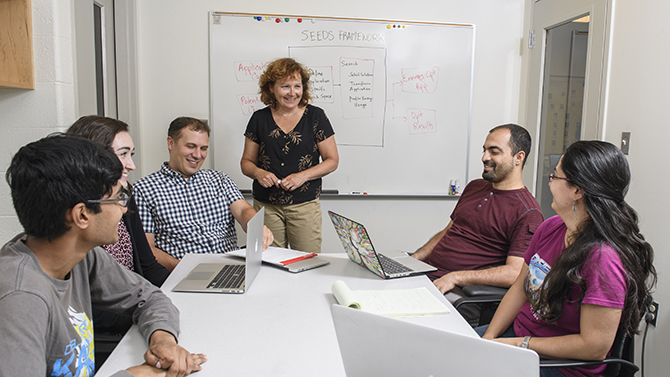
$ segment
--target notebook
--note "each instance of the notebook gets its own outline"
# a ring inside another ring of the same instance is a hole
[[[180,282],[171,290],[179,292],[237,293],[244,293],[250,287],[262,264],[262,248],[264,221],[264,207],[247,223],[247,256],[244,264],[232,262],[212,263],[203,263],[199,264]],[[232,275],[227,278],[223,278],[219,275],[227,272]]]
[[[319,267],[329,264],[330,262],[322,259],[318,257],[318,254],[289,249],[270,246],[263,252],[262,257],[264,263],[295,273],[300,272]],[[226,254],[244,258],[246,254],[246,250],[240,249]]]
[[[337,301],[340,305],[381,315],[398,318],[404,317],[434,315],[441,314],[449,314],[448,308],[441,302],[425,287],[406,289],[361,290],[351,290],[343,280],[336,280],[331,287],[332,292]]]
[[[402,320],[382,316],[338,305],[333,303],[331,311],[345,372],[347,377],[392,376],[462,376],[539,377],[539,356],[534,351],[482,339],[476,336],[471,337],[424,326]]]
[[[411,257],[405,253],[400,251],[390,251],[380,252],[375,250],[368,234],[364,226],[356,221],[346,218],[331,211],[327,211],[346,252],[351,260],[365,267],[382,278],[395,278],[419,274],[437,270],[435,267]]]

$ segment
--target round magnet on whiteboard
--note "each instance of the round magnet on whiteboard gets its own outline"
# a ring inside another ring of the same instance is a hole
[[[300,18],[298,18],[297,21],[298,23],[302,23],[302,19]]]
[[[262,19],[262,17],[260,16],[255,16],[254,18],[259,21],[263,20]]]
[[[387,29],[391,29],[392,26],[389,24],[388,26],[387,24]]]
[[[290,20],[288,17],[284,19],[286,21],[284,22],[289,22]]]

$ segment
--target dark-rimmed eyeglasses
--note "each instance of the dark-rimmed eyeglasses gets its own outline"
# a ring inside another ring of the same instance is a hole
[[[556,179],[563,180],[569,182],[571,182],[571,180],[567,178],[563,177],[556,176],[553,172],[552,174],[549,174],[549,176],[550,182]]]
[[[127,208],[130,200],[132,196],[132,190],[123,189],[119,196],[117,198],[103,199],[98,199],[86,200],[87,203],[100,203],[117,202],[121,206]]]

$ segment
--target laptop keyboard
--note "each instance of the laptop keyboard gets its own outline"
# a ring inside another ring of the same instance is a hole
[[[390,274],[404,273],[409,272],[413,272],[413,270],[402,264],[382,254],[377,253],[379,260],[383,270],[385,274],[389,275]]]
[[[239,264],[235,264],[231,265],[225,265],[213,279],[206,288],[236,288],[240,286],[244,282],[245,276],[245,265]]]

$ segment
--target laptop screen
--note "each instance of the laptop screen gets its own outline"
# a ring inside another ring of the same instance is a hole
[[[245,279],[245,290],[248,290],[251,284],[261,267],[262,263],[264,219],[264,208],[261,208],[253,218],[248,221],[247,228],[246,262]]]
[[[350,259],[355,262],[366,267],[373,272],[381,277],[385,277],[381,267],[380,263],[370,239],[364,226],[359,223],[344,217],[329,210],[328,213],[337,233],[346,252]]]

